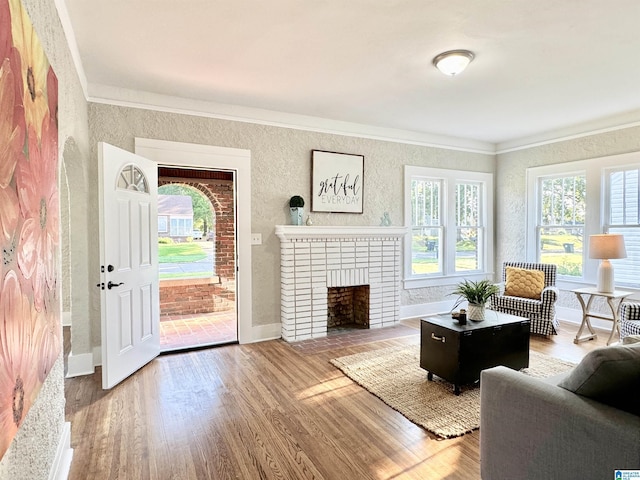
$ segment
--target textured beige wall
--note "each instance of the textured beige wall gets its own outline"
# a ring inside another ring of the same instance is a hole
[[[28,413],[12,444],[0,463],[0,479],[35,480],[48,478],[64,422],[64,371],[62,354],[55,364],[45,382],[34,405]],[[57,14],[53,0],[23,0],[23,4],[28,12],[40,40],[59,80],[59,159],[63,161],[63,148],[67,138],[74,138],[83,153],[84,159],[88,158],[88,132],[87,107]],[[75,188],[86,191],[86,187],[80,185]]]
[[[632,152],[640,150],[640,127],[633,127],[612,132],[604,133],[498,155],[496,182],[496,262],[496,272],[501,272],[499,267],[505,260],[516,261],[525,260],[526,220],[526,169],[530,167],[548,165]],[[573,293],[563,291],[558,305],[570,308],[581,309]]]
[[[441,149],[275,127],[92,103],[89,110],[92,156],[92,165],[96,162],[96,143],[103,141],[130,151],[134,150],[134,137],[139,137],[247,149],[251,150],[252,198],[238,201],[252,201],[252,232],[262,233],[263,245],[252,247],[253,305],[253,326],[266,325],[279,322],[280,315],[279,241],[274,233],[275,225],[289,223],[288,200],[292,195],[299,194],[306,200],[305,210],[311,215],[315,225],[378,225],[384,212],[389,211],[393,226],[403,225],[403,165],[413,165],[488,172],[493,172],[495,163],[494,156]],[[325,150],[365,155],[364,192],[364,214],[335,214],[309,212],[310,199],[311,149]],[[402,304],[410,304],[441,300],[441,288],[409,290],[403,293]],[[97,212],[97,196],[91,197],[91,208]],[[99,343],[99,328],[95,328],[95,343]],[[97,193],[97,182],[92,189]]]
[[[53,0],[23,0],[59,81],[59,137],[60,159],[67,164],[71,202],[70,218],[72,243],[77,246],[71,267],[74,289],[77,284],[84,289],[72,292],[72,308],[75,319],[72,332],[74,353],[88,353],[100,343],[99,292],[90,288],[92,278],[97,278],[97,170],[96,141],[105,141],[132,151],[134,136],[248,149],[252,151],[253,198],[239,201],[252,201],[252,231],[262,233],[264,244],[253,248],[254,326],[279,321],[279,244],[273,233],[274,225],[288,222],[287,201],[292,194],[300,194],[309,199],[310,177],[310,149],[320,149],[365,155],[365,213],[361,215],[312,214],[316,225],[377,225],[383,212],[389,211],[394,225],[403,225],[403,165],[418,165],[490,172],[494,170],[494,157],[432,148],[196,117],[93,104],[91,108],[91,140],[89,136],[87,107],[57,14]],[[548,164],[640,150],[640,127],[502,155],[498,157],[496,184],[497,266],[505,259],[519,258],[524,244],[525,170],[528,166]],[[0,479],[47,479],[64,420],[64,392],[63,365],[60,357],[52,370],[15,440],[0,463]],[[407,305],[441,300],[448,291],[435,287],[402,292],[402,304]]]

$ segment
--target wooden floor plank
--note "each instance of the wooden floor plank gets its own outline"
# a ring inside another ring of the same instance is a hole
[[[159,357],[111,391],[101,391],[100,373],[66,380],[67,420],[71,422],[74,457],[70,474],[70,480],[92,478],[125,480],[242,479],[432,479],[466,480],[479,478],[479,431],[449,440],[438,440],[350,380],[328,362],[331,358],[386,347],[419,343],[419,333],[398,335],[397,331],[387,339],[376,331],[375,341],[350,344],[342,339],[335,348],[305,348],[278,340],[247,345],[237,345]],[[548,338],[532,336],[530,349],[575,362],[595,347],[603,346],[608,335],[603,331],[597,340],[575,345],[573,341],[577,326],[563,323],[559,335]],[[410,321],[404,325],[416,329],[420,322]]]

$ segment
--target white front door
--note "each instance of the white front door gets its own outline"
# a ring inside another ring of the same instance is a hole
[[[103,389],[111,388],[145,365],[159,354],[160,348],[159,323],[159,298],[157,236],[157,163],[105,143],[99,143],[100,195],[100,241],[102,349],[102,377]]]

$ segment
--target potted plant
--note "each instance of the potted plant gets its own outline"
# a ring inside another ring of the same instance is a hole
[[[305,203],[303,198],[297,195],[292,197],[289,201],[290,212],[291,220],[291,225],[303,225],[304,207],[303,209]]]
[[[499,292],[499,287],[486,279],[475,282],[469,280],[465,280],[457,285],[456,289],[452,293],[460,296],[453,308],[457,306],[464,300],[468,301],[467,316],[468,320],[481,321],[485,319],[485,307],[487,302],[491,296]]]

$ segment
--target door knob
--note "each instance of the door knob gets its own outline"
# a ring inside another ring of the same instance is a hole
[[[113,287],[117,287],[124,284],[124,282],[116,283],[111,282],[113,281],[109,281],[107,285],[108,290],[109,289],[112,289]]]
[[[110,272],[113,272],[114,270],[114,266],[112,265],[108,265],[107,269],[109,273]]]

